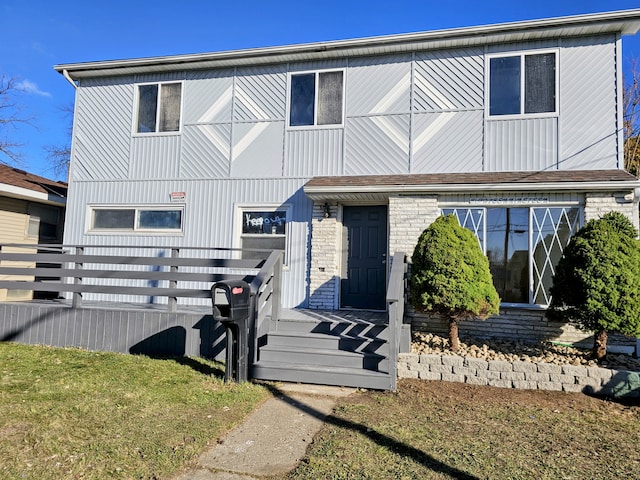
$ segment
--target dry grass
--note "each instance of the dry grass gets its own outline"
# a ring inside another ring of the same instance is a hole
[[[74,349],[61,349],[0,343],[0,479],[90,479],[123,478],[149,479],[164,478],[188,464],[211,441],[230,429],[269,394],[263,387],[251,384],[225,385],[221,378],[224,373],[220,364],[199,359],[158,360],[140,356],[88,352]]]
[[[397,394],[369,392],[353,395],[344,400],[316,439],[305,460],[288,478],[297,479],[554,479],[604,479],[637,478],[640,474],[640,404],[626,405],[578,394],[536,391],[520,391],[452,383],[407,380],[401,382]]]

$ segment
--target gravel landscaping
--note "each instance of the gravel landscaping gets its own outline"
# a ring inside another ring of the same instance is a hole
[[[437,335],[423,332],[414,332],[412,336],[412,344],[411,353],[424,354],[454,355],[485,360],[543,362],[557,365],[596,366],[618,370],[640,371],[640,359],[624,354],[609,354],[603,362],[599,363],[589,358],[591,351],[587,350],[544,342],[534,344],[514,341],[461,338],[459,351],[455,353],[450,350],[448,339]]]

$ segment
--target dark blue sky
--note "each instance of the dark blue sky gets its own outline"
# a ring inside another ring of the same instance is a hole
[[[33,117],[34,126],[20,128],[10,134],[23,144],[24,168],[34,173],[51,177],[55,176],[46,162],[44,146],[65,144],[70,122],[62,110],[73,105],[74,88],[52,68],[55,64],[204,52],[314,42],[479,25],[588,13],[640,8],[640,1],[612,0],[539,0],[534,2],[477,0],[452,1],[406,0],[387,0],[302,2],[289,0],[199,1],[185,0],[181,2],[158,0],[151,2],[112,0],[103,2],[55,0],[0,0],[0,74],[18,79],[28,92],[20,98],[26,115]],[[640,35],[623,38],[624,60],[640,57]]]

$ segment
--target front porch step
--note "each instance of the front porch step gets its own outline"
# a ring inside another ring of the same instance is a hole
[[[374,353],[347,351],[340,348],[325,349],[315,348],[309,348],[306,346],[276,345],[269,343],[260,349],[260,361],[275,362],[295,364],[310,364],[318,366],[348,368],[381,372],[388,372],[389,366],[387,355],[382,355]]]
[[[361,353],[377,353],[382,355],[386,355],[388,351],[388,345],[386,339],[377,338],[338,336],[330,334],[297,332],[295,331],[278,331],[269,332],[267,336],[267,344],[271,346],[300,347],[304,347],[310,349],[320,349]]]
[[[388,339],[388,326],[385,324],[366,322],[350,321],[326,321],[304,320],[288,320],[279,320],[276,325],[276,332],[286,332],[313,333],[350,338],[364,338],[386,340]]]
[[[256,379],[316,384],[338,386],[363,388],[379,390],[391,390],[391,379],[389,374],[368,370],[329,366],[302,364],[295,364],[261,360],[252,366],[251,377]]]

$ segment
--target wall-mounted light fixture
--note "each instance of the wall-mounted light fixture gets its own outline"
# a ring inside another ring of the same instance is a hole
[[[331,210],[330,211],[330,206],[326,201],[323,206],[323,214],[324,218],[330,218]]]

